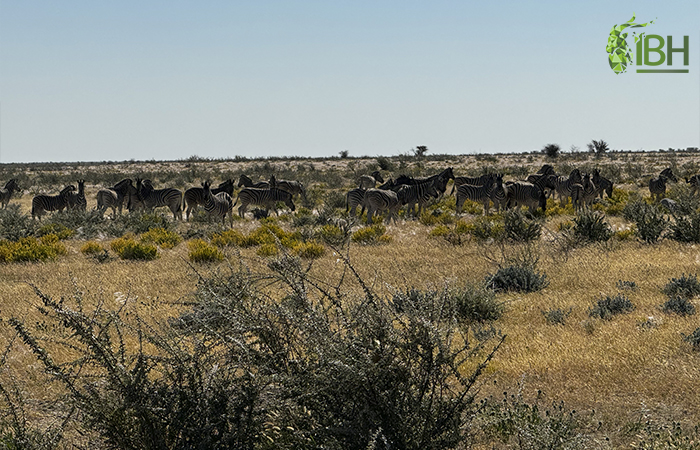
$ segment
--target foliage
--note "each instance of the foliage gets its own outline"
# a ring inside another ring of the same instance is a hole
[[[120,238],[115,239],[110,243],[111,248],[121,259],[136,260],[152,260],[158,257],[157,246],[150,244],[137,242],[133,236],[134,235],[127,235]]]
[[[0,240],[0,263],[41,261],[52,260],[61,255],[67,254],[67,250],[55,234],[47,234],[38,239],[31,237],[21,238],[17,241]]]
[[[663,311],[667,313],[673,313],[677,314],[681,316],[685,316],[694,315],[696,311],[695,306],[687,298],[678,296],[669,298],[662,306]]]
[[[560,155],[561,151],[561,147],[557,144],[547,144],[542,148],[541,152],[547,156],[548,157],[554,159],[558,157]]]
[[[12,241],[17,241],[23,238],[29,237],[34,235],[36,227],[36,221],[32,219],[30,215],[21,213],[19,204],[10,204],[4,209],[0,210],[0,238]]]
[[[679,216],[675,217],[675,221],[671,223],[669,237],[674,240],[681,242],[700,243],[700,213],[696,212],[686,216]]]
[[[472,225],[471,232],[476,239],[484,241],[489,239],[500,240],[504,237],[504,225],[499,221],[497,221],[487,216],[479,216],[470,224]]]
[[[193,262],[216,262],[224,260],[224,254],[216,247],[201,239],[193,239],[188,242],[188,258]]]
[[[159,213],[137,212],[119,215],[115,220],[107,221],[106,233],[111,236],[120,237],[127,233],[140,234],[145,233],[154,228],[161,228],[170,230],[173,225],[165,216]]]
[[[392,237],[386,234],[386,228],[383,224],[379,223],[363,227],[354,232],[351,237],[352,242],[367,245],[388,243],[392,241]]]
[[[151,228],[140,236],[141,241],[145,243],[158,245],[160,247],[164,249],[169,249],[173,248],[181,242],[182,242],[182,238],[179,234],[161,227],[156,228]]]
[[[567,319],[570,315],[572,311],[572,307],[567,310],[564,310],[560,308],[552,309],[541,312],[548,324],[553,325],[565,325]]]
[[[662,292],[670,298],[679,297],[686,299],[690,299],[699,295],[700,295],[700,281],[698,281],[697,275],[688,275],[682,274],[681,278],[671,278],[667,284],[662,288]]]
[[[587,144],[588,151],[595,154],[596,158],[603,156],[609,149],[608,144],[602,139],[597,141],[593,140]]]
[[[643,427],[639,430],[633,442],[630,443],[630,448],[637,450],[653,450],[668,449],[691,450],[700,450],[700,429],[696,424],[692,430],[687,430],[682,427],[680,422],[673,422],[669,425],[658,424],[651,420],[646,420]]]
[[[331,224],[326,224],[320,228],[318,232],[318,236],[322,241],[327,243],[332,246],[340,246],[344,244],[349,238],[349,228],[347,227],[344,229],[337,225]]]
[[[574,237],[580,242],[586,243],[591,242],[607,241],[612,237],[613,232],[609,224],[605,219],[605,216],[597,212],[592,211],[588,209],[584,209],[573,219],[574,225],[572,229]]]
[[[241,232],[237,230],[231,229],[216,233],[212,236],[211,243],[219,247],[237,246],[242,247],[247,246],[247,241],[245,235]]]
[[[425,156],[429,150],[427,146],[416,146],[413,150],[412,148],[413,155],[417,158],[421,158],[425,157]]]
[[[636,308],[629,299],[624,295],[618,294],[613,297],[609,296],[599,299],[594,307],[589,310],[589,315],[592,317],[598,317],[602,319],[609,320],[615,315],[619,314],[628,313],[634,310]]]
[[[549,283],[546,274],[538,272],[533,264],[520,263],[499,268],[495,274],[487,276],[486,281],[486,285],[496,291],[513,292],[522,292],[526,293],[538,291],[547,287]]]
[[[616,284],[617,289],[622,290],[630,290],[634,291],[638,289],[638,285],[633,281],[622,280],[618,280]]]
[[[506,238],[518,242],[529,242],[537,240],[541,237],[542,225],[539,220],[532,218],[528,218],[528,214],[521,209],[508,210],[504,215],[504,232]]]
[[[69,239],[75,235],[75,231],[66,227],[65,225],[58,223],[47,223],[39,228],[36,232],[37,238],[45,235],[52,234],[56,235],[60,240]]]
[[[395,166],[393,162],[389,158],[382,156],[376,157],[376,161],[379,166],[381,170],[392,172],[395,170]]]
[[[84,254],[87,255],[92,255],[100,253],[104,251],[105,250],[103,246],[97,242],[93,241],[88,241],[82,246],[80,251]]]
[[[325,254],[325,247],[321,244],[311,241],[305,242],[300,242],[293,247],[292,249],[294,253],[303,259],[315,259],[319,258]]]
[[[689,335],[683,335],[683,340],[691,344],[695,350],[700,350],[700,327],[698,327]]]
[[[659,239],[668,226],[668,222],[664,217],[660,210],[656,206],[640,202],[636,211],[635,223],[636,225],[636,232],[640,239],[647,243],[654,243],[659,240]]]

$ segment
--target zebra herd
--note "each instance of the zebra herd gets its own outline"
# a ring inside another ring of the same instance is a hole
[[[470,200],[483,204],[484,213],[488,215],[492,202],[497,211],[515,207],[525,206],[534,211],[539,208],[546,210],[547,198],[557,196],[562,207],[570,200],[576,210],[589,207],[597,197],[612,196],[613,182],[602,176],[597,169],[589,174],[574,168],[567,176],[557,174],[551,165],[546,164],[536,173],[528,176],[525,180],[505,181],[502,173],[488,173],[477,177],[455,176],[451,166],[430,177],[417,178],[401,175],[396,180],[389,178],[386,182],[379,171],[359,177],[358,187],[346,193],[346,211],[352,216],[356,215],[358,206],[367,211],[367,222],[371,223],[374,215],[385,214],[385,220],[397,222],[399,209],[405,206],[408,215],[419,217],[429,203],[446,195],[448,181],[453,180],[453,185],[449,195],[455,195],[457,214],[461,214],[465,201]],[[214,187],[210,181],[203,182],[200,187],[192,187],[183,192],[174,188],[156,189],[150,180],[125,178],[112,187],[100,189],[96,196],[96,210],[102,215],[110,208],[114,219],[126,207],[128,211],[149,210],[159,207],[167,207],[173,215],[174,220],[183,220],[183,211],[187,212],[185,220],[189,221],[193,212],[200,206],[211,216],[221,220],[225,224],[227,214],[232,225],[234,207],[238,206],[238,215],[243,218],[251,205],[277,212],[276,205],[281,202],[291,210],[295,210],[293,199],[296,194],[306,199],[306,190],[300,181],[276,180],[273,175],[268,181],[255,182],[245,175],[241,175],[237,185],[241,189],[233,202],[235,183],[230,178]],[[78,180],[78,187],[68,185],[56,195],[37,195],[32,200],[31,218],[40,218],[48,212],[69,209],[86,211],[85,180]],[[660,200],[664,197],[668,181],[678,182],[670,167],[649,181],[648,187],[653,199]],[[16,179],[10,179],[0,191],[0,206],[5,209],[13,194],[21,189]],[[693,194],[700,189],[700,174],[685,179]]]
[[[209,215],[225,222],[227,214],[231,225],[233,221],[233,208],[239,203],[238,213],[242,219],[250,205],[259,206],[266,210],[273,209],[277,213],[276,206],[277,202],[282,202],[294,212],[295,208],[293,201],[294,194],[306,198],[306,190],[300,181],[276,180],[273,175],[268,181],[254,183],[249,177],[241,175],[238,186],[242,188],[235,202],[233,201],[234,181],[230,179],[213,188],[210,181],[203,182],[200,187],[192,187],[183,192],[174,188],[155,189],[151,180],[138,178],[134,180],[127,178],[108,188],[100,189],[96,195],[96,211],[101,215],[111,208],[113,218],[122,213],[124,206],[130,212],[140,210],[152,210],[158,207],[167,207],[173,215],[174,220],[183,220],[183,211],[186,211],[186,220],[190,221],[190,216],[198,206],[202,206]],[[48,212],[69,209],[83,211],[87,211],[87,201],[85,195],[85,180],[78,180],[78,189],[73,185],[66,186],[56,195],[36,195],[32,200],[31,214],[33,219],[39,219]],[[16,179],[11,179],[0,191],[0,202],[4,210],[13,194],[20,189]]]

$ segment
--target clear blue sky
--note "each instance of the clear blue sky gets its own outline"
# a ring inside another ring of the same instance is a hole
[[[493,2],[438,1],[119,1],[0,1],[0,162],[150,159],[176,159],[196,155],[210,157],[302,155],[331,157],[346,149],[352,155],[394,155],[424,144],[434,153],[514,152],[535,150],[550,142],[583,147],[592,139],[604,139],[615,149],[650,149],[700,146],[700,5],[699,1]],[[627,21],[635,11],[638,23],[658,19],[646,32],[677,37],[690,35],[690,74],[638,74],[632,69],[618,76],[607,65],[605,46],[611,26]]]

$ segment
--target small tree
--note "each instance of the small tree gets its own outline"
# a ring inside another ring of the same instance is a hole
[[[349,151],[347,150],[343,150],[339,152],[339,155],[341,159],[345,159],[348,158],[349,154]]]
[[[543,153],[548,157],[553,159],[558,157],[561,151],[561,147],[557,144],[548,144],[540,151]]]
[[[425,155],[429,150],[427,146],[416,146],[416,148],[412,150],[415,157],[420,158],[424,157]]]
[[[588,151],[595,154],[596,158],[599,158],[609,150],[609,145],[602,139],[598,141],[593,140],[587,145]]]

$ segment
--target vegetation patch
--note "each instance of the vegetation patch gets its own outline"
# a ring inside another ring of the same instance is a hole
[[[380,223],[363,227],[353,233],[351,237],[351,240],[356,243],[365,245],[382,244],[388,243],[393,240],[391,236],[385,234],[386,232],[386,227]]]
[[[31,262],[51,260],[67,253],[66,248],[55,234],[47,234],[37,239],[32,237],[21,238],[17,241],[0,240],[0,263],[21,262]]]
[[[122,259],[131,260],[155,260],[158,256],[158,251],[155,245],[145,243],[137,242],[133,235],[128,235],[113,240],[110,245],[112,250]]]
[[[624,295],[619,294],[614,296],[607,296],[598,300],[595,305],[589,311],[589,315],[592,317],[596,317],[607,320],[612,319],[615,315],[632,312],[636,308],[631,301]]]
[[[161,227],[156,228],[151,228],[140,236],[141,241],[148,244],[154,244],[164,249],[169,249],[173,248],[183,240],[179,234]]]
[[[218,262],[224,260],[224,253],[218,248],[201,239],[193,239],[188,242],[188,258],[193,262],[203,263]]]
[[[300,242],[293,247],[292,249],[295,254],[304,259],[315,259],[319,258],[325,254],[325,247],[321,244],[316,242],[310,241],[305,242]]]
[[[586,209],[582,211],[573,219],[574,225],[572,229],[574,237],[580,242],[586,243],[593,242],[604,242],[609,240],[612,236],[613,232],[609,224],[605,219],[605,215]]]
[[[75,235],[75,230],[68,228],[64,225],[59,223],[49,223],[42,226],[37,230],[36,235],[40,237],[50,234],[54,234],[61,240],[69,239]]]
[[[681,316],[685,316],[694,315],[696,311],[695,307],[690,301],[690,300],[684,297],[673,297],[668,300],[661,306],[663,311],[667,313],[673,313],[677,314]]]
[[[662,288],[662,292],[670,298],[679,297],[687,299],[691,299],[696,296],[700,295],[700,281],[698,281],[697,275],[688,275],[682,274],[682,276],[678,278],[671,278],[667,284]]]
[[[509,292],[521,292],[526,293],[539,291],[547,287],[549,283],[546,274],[538,272],[534,266],[530,264],[516,264],[500,268],[495,274],[487,276],[486,281],[486,285],[490,288],[496,291]]]

